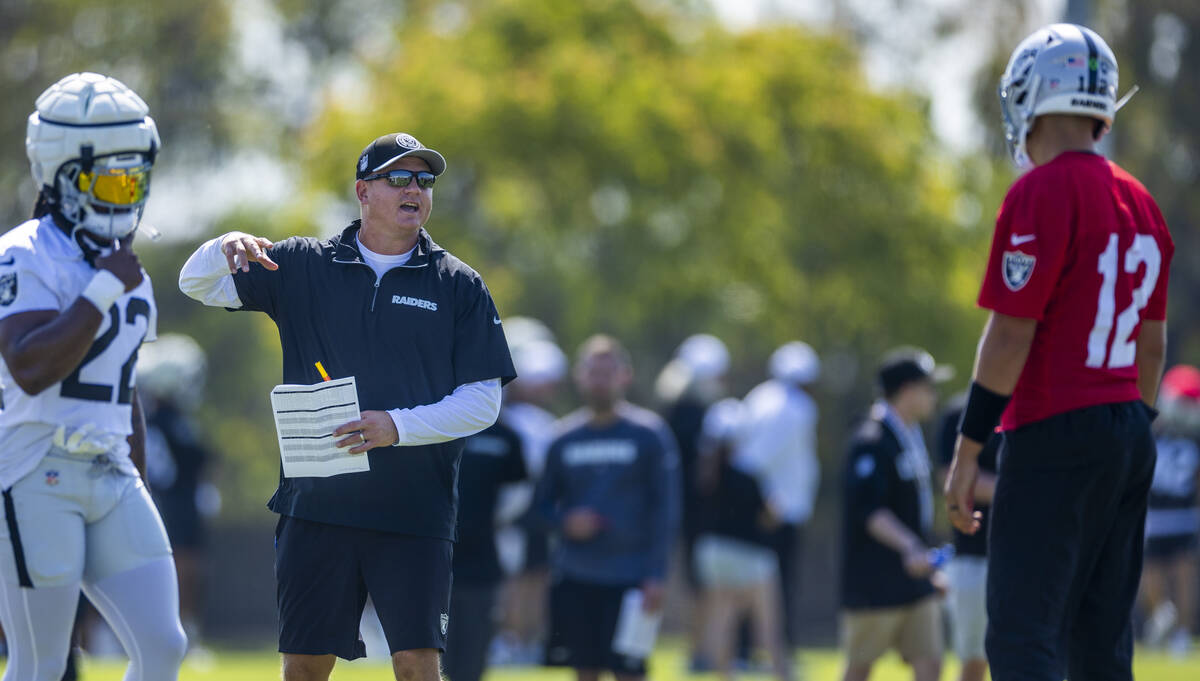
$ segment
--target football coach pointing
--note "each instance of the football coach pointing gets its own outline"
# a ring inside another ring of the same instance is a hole
[[[284,681],[327,680],[337,657],[353,660],[366,652],[358,636],[358,621],[368,593],[375,604],[391,650],[396,678],[436,681],[448,623],[452,547],[457,509],[456,481],[463,438],[489,427],[498,415],[502,385],[515,375],[496,308],[479,274],[435,243],[423,228],[432,210],[434,182],[447,169],[444,158],[406,133],[385,135],[370,143],[357,159],[355,190],[362,216],[331,239],[293,237],[278,243],[236,231],[206,242],[191,256],[180,274],[180,290],[207,305],[264,312],[276,322],[282,346],[284,383],[309,384],[322,380],[314,363],[320,361],[332,377],[356,376],[362,419],[338,428],[339,446],[370,456],[370,471],[327,477],[283,477],[268,506],[280,516],[276,531],[277,596]]]

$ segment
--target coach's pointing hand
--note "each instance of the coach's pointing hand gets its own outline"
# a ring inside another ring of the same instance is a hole
[[[278,265],[266,254],[266,250],[274,244],[268,239],[261,237],[257,237],[241,232],[231,232],[223,237],[221,244],[221,249],[226,258],[230,272],[235,272],[239,269],[243,272],[249,272],[249,262],[258,262],[269,270],[278,270]]]
[[[398,433],[394,422],[389,414],[384,411],[362,411],[360,419],[345,424],[332,431],[335,436],[347,435],[335,444],[340,448],[351,447],[348,453],[359,454],[376,447],[390,446],[398,442]]]

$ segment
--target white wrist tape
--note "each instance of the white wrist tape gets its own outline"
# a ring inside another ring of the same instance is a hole
[[[112,306],[125,292],[125,285],[111,272],[107,270],[98,270],[80,295],[96,306],[102,314],[106,314]]]

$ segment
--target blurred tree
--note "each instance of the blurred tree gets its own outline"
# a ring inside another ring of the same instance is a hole
[[[0,102],[0,139],[5,141],[0,154],[0,184],[10,189],[0,194],[0,218],[10,226],[29,216],[36,190],[30,178],[23,145],[26,120],[39,93],[65,75],[86,70],[112,75],[126,83],[149,102],[166,147],[157,172],[171,172],[186,156],[218,148],[229,135],[218,93],[226,87],[227,55],[231,32],[226,4],[186,2],[182,0],[133,0],[117,3],[89,0],[6,0],[0,4],[0,88],[6,94]]]
[[[505,309],[544,317],[571,343],[600,328],[619,333],[654,361],[686,334],[705,327],[726,336],[747,356],[761,357],[776,342],[801,336],[824,348],[844,347],[870,355],[899,340],[924,342],[962,360],[950,341],[961,334],[970,299],[960,246],[979,237],[978,192],[989,190],[990,169],[951,159],[931,143],[923,102],[904,95],[879,95],[867,89],[854,49],[844,41],[791,28],[732,36],[693,14],[651,11],[630,0],[599,0],[585,3],[495,2],[412,8],[385,51],[361,55],[362,97],[349,102],[333,91],[307,134],[299,162],[311,170],[303,200],[277,222],[286,233],[307,221],[310,231],[330,232],[338,225],[314,224],[310,216],[329,214],[324,205],[348,198],[350,165],[364,142],[386,130],[409,130],[448,155],[451,169],[437,190],[438,205],[430,227],[435,236],[484,272]]]

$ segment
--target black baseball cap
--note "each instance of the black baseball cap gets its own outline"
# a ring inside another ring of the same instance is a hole
[[[414,137],[406,133],[393,133],[379,137],[366,146],[358,158],[356,169],[356,179],[361,179],[384,168],[400,158],[412,156],[425,160],[435,176],[442,174],[446,168],[446,161],[440,153],[423,145]]]
[[[925,380],[936,383],[951,379],[954,374],[953,366],[945,365],[937,365],[931,354],[922,349],[910,346],[905,346],[895,349],[886,354],[879,368],[878,377],[879,383],[884,395],[892,395],[909,383]]]

